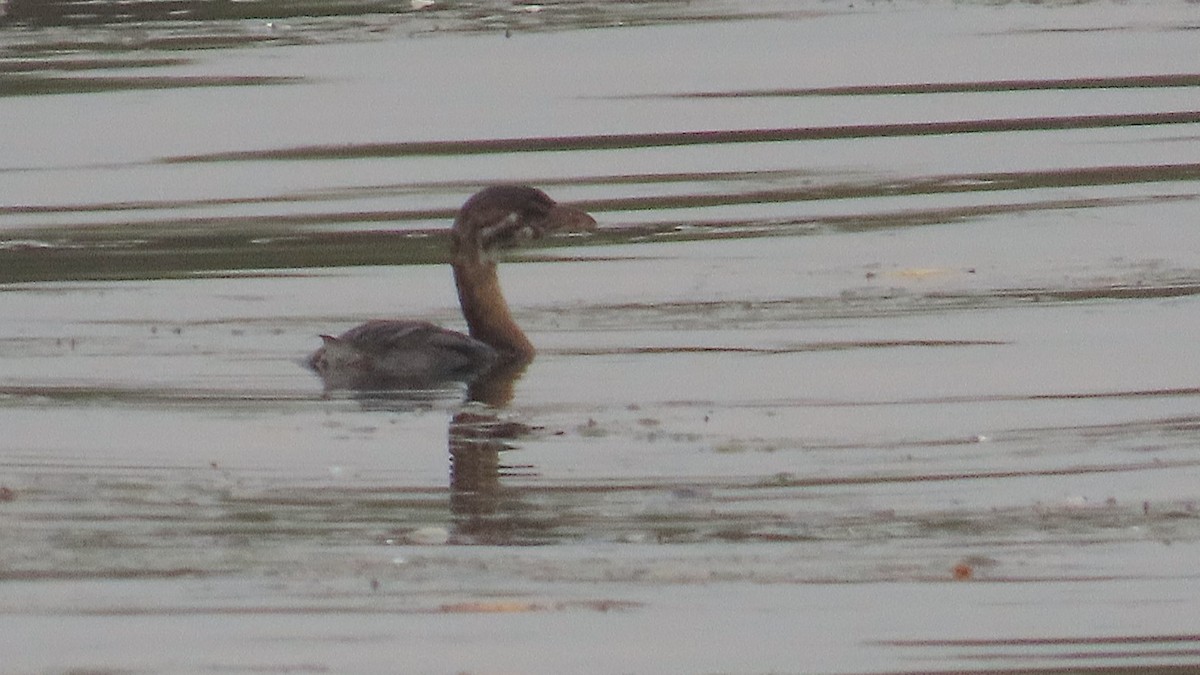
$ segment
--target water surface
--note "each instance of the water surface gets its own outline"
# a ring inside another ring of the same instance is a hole
[[[207,3],[45,4],[39,14],[13,1],[0,43],[0,469],[0,650],[14,672],[412,671],[901,672],[1132,668],[1181,673],[1197,665],[1196,573],[1200,367],[1194,356],[1200,269],[1197,17],[1190,3],[762,3],[370,4],[229,3],[221,16]],[[380,401],[326,393],[300,363],[319,339],[371,317],[409,316],[462,328],[444,255],[446,225],[467,195],[492,182],[532,183],[597,215],[599,232],[547,241],[506,261],[501,273],[512,307],[541,353],[524,375],[468,405],[457,388]]]

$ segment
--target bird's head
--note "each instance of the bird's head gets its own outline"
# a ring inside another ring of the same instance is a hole
[[[486,188],[469,198],[459,211],[452,230],[452,252],[456,255],[474,253],[490,254],[495,251],[519,246],[526,241],[558,233],[591,231],[597,226],[594,218],[581,209],[557,203],[539,189],[526,186],[496,185]]]

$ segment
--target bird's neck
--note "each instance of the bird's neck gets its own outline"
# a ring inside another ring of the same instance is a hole
[[[531,343],[513,319],[500,287],[495,262],[476,255],[454,255],[451,262],[462,311],[471,336],[491,346],[498,351],[503,359],[510,362],[526,362],[532,359],[535,351]]]

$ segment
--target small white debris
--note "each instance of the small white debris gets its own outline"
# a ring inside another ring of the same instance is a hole
[[[1086,496],[1078,495],[1072,495],[1066,497],[1060,502],[1060,506],[1064,509],[1068,510],[1089,508],[1090,504]]]
[[[46,249],[55,248],[54,244],[48,242],[37,240],[5,240],[0,242],[0,250],[25,251],[25,250]]]
[[[450,533],[446,528],[435,526],[429,526],[416,529],[408,533],[405,538],[409,543],[419,545],[442,545],[447,543],[450,538]]]

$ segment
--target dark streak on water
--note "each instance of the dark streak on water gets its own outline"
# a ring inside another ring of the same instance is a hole
[[[964,121],[819,127],[671,132],[646,134],[608,134],[591,136],[416,142],[346,146],[320,146],[278,150],[238,152],[164,158],[163,163],[216,162],[311,159],[354,159],[432,155],[459,155],[518,152],[551,152],[628,149],[740,143],[764,143],[1027,131],[1072,130],[1156,125],[1195,124],[1200,122],[1200,111],[1180,111],[1176,112],[971,120]]]
[[[249,86],[253,87],[296,83],[302,80],[295,78],[248,76],[216,77],[199,76],[195,77],[101,77],[73,78],[57,76],[51,78],[23,75],[0,75],[0,97],[17,96],[27,96],[33,94],[77,94],[101,92],[212,87]]]
[[[1200,87],[1200,74],[1169,74],[1165,75],[1145,75],[1118,77],[1101,77],[1058,79],[908,83],[850,86],[698,92],[631,95],[630,98],[762,98],[828,96],[868,96],[919,95],[957,93],[1020,92],[1055,90],[1132,89],[1171,87]]]
[[[444,229],[407,228],[399,232],[361,231],[313,232],[309,229],[372,223],[405,223],[452,219],[454,208],[369,211],[318,211],[259,216],[197,217],[90,223],[83,229],[68,221],[46,228],[14,228],[0,244],[0,282],[15,282],[60,279],[148,278],[185,275],[199,271],[319,267],[350,264],[371,265],[444,261]],[[1018,194],[1036,188],[1071,188],[1197,181],[1200,176],[1200,164],[1147,166],[1114,166],[1046,171],[959,174],[884,181],[663,196],[581,200],[578,205],[595,213],[688,209],[745,204],[798,203],[829,200],[1010,191]],[[950,222],[994,214],[1051,209],[1094,208],[1130,200],[1092,198],[945,208],[923,211],[910,209],[866,216],[803,218],[789,222],[744,220],[704,223],[689,219],[620,227],[606,226],[591,243],[625,243],[652,236],[659,240],[783,235],[794,235],[796,226],[848,232]],[[336,193],[283,195],[272,198],[22,206],[0,206],[0,215],[130,213],[258,204],[333,204],[342,198]],[[613,176],[588,179],[593,185],[627,185],[765,179],[761,174],[701,174]],[[1093,290],[1028,291],[1041,299],[1077,297],[1152,297],[1191,294],[1193,283],[1181,280],[1159,291],[1149,288]],[[345,199],[393,192],[393,187],[364,188],[345,192]],[[409,189],[455,188],[459,184],[408,185]],[[538,183],[546,186],[575,184],[579,181],[547,179]],[[804,180],[801,176],[774,173],[772,179]],[[579,244],[576,236],[560,243]],[[296,156],[316,160],[306,151]],[[388,246],[399,238],[404,247]],[[1007,295],[1027,294],[1013,289]]]
[[[404,27],[412,33],[424,33],[532,30],[539,31],[706,21],[722,21],[790,16],[804,13],[793,8],[763,11],[734,5],[710,7],[710,3],[694,3],[687,0],[641,0],[605,3],[571,0],[541,4],[492,0],[454,0],[424,3],[407,0],[319,0],[240,0],[236,2],[205,0],[7,0],[0,8],[0,24],[35,27],[56,26],[114,26],[171,23],[230,26],[250,20],[278,22],[286,32],[268,39],[290,39],[289,31],[300,27],[309,39],[322,39],[349,27],[357,34],[365,25],[369,32]],[[178,45],[177,40],[169,43],[155,42],[155,46]],[[238,44],[238,38],[233,36],[226,44]],[[191,46],[213,46],[210,42]],[[349,39],[363,39],[360,33]]]

